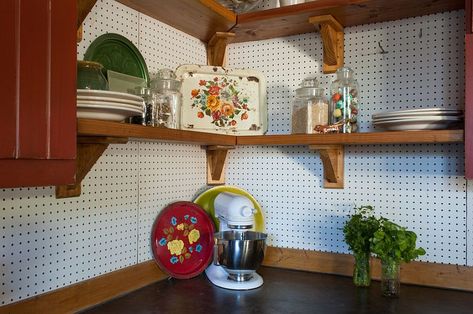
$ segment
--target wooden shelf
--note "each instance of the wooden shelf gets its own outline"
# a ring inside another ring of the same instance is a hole
[[[363,133],[341,134],[326,134],[322,135],[314,134],[269,135],[259,136],[237,136],[237,145],[343,145],[386,144],[437,143],[448,143],[463,142],[464,134],[464,130],[430,130],[428,131],[401,131],[381,132]]]
[[[237,18],[237,24],[231,31],[237,34],[233,42],[244,42],[315,32],[313,25],[308,22],[310,17],[316,16],[331,15],[344,27],[371,23],[388,21],[449,11],[463,9],[465,5],[464,0],[367,0],[320,0],[296,5],[241,14]]]
[[[236,136],[215,134],[199,132],[179,130],[162,128],[148,127],[137,125],[96,120],[78,119],[78,136],[108,137],[121,138],[119,137],[128,138],[145,139],[175,142],[190,143],[204,145],[211,145],[234,146],[236,143]]]
[[[309,23],[309,18],[314,16],[331,15],[344,27],[371,23],[388,21],[461,9],[465,7],[465,0],[352,0],[320,0],[289,6],[267,10],[251,12],[237,15],[219,4],[217,0],[117,0],[121,3],[199,39],[208,42],[216,32],[234,32],[236,36],[233,42],[245,42],[293,35],[314,32],[314,26]],[[78,0],[84,2],[89,0]]]
[[[307,145],[310,149],[318,151],[324,168],[324,188],[344,188],[344,145],[381,144],[431,143],[449,143],[462,142],[464,138],[464,130],[408,131],[342,134],[328,134],[324,135],[306,134],[247,136],[237,136],[150,127],[121,123],[96,120],[78,119],[78,135],[77,182],[73,185],[56,187],[56,197],[68,197],[79,196],[81,192],[81,181],[108,146],[112,143],[126,143],[129,138],[156,140],[205,145],[207,160],[207,170],[208,184],[224,184],[224,171],[228,150],[232,149],[237,145]]]
[[[158,20],[203,41],[208,42],[216,32],[226,32],[236,25],[236,15],[231,11],[227,9],[214,0],[116,0],[119,2],[142,13]]]

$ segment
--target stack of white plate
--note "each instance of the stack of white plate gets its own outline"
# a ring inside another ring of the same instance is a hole
[[[143,115],[144,105],[143,100],[141,97],[125,93],[98,90],[77,89],[77,118],[95,119],[115,121],[122,121],[131,116]]]
[[[378,113],[372,115],[373,124],[378,128],[395,131],[412,130],[422,130],[447,129],[460,123],[463,119],[463,111],[461,110],[437,108],[424,108],[422,109],[415,109]]]

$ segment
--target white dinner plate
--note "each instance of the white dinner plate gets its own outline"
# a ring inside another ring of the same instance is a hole
[[[126,93],[116,92],[112,91],[96,90],[81,89],[77,89],[77,96],[84,96],[105,97],[110,97],[118,99],[123,99],[141,102],[143,99],[142,97]]]
[[[110,97],[90,96],[81,96],[77,95],[77,101],[88,101],[103,102],[107,102],[120,103],[133,105],[138,106],[142,106],[143,100],[139,101],[137,101],[125,99]]]
[[[86,101],[78,100],[77,102],[77,106],[90,106],[88,105],[110,108],[115,108],[126,109],[143,111],[143,106],[142,104],[138,105],[134,105],[122,103],[110,102],[90,101]]]
[[[437,115],[439,116],[434,115],[430,115],[428,116],[414,116],[398,117],[382,118],[372,119],[373,123],[392,122],[413,121],[459,121],[463,119],[463,116],[451,116]]]
[[[101,106],[88,105],[86,106],[78,106],[77,111],[77,118],[92,119],[106,120],[113,121],[122,121],[131,116],[139,115],[143,112],[135,109],[134,110],[122,108],[117,108],[115,107],[109,108]]]
[[[439,120],[429,120],[416,119],[412,120],[398,120],[382,122],[374,123],[375,127],[377,127],[388,130],[394,131],[417,130],[426,130],[443,129],[447,129],[451,126],[459,123],[461,121],[455,119]]]
[[[414,116],[435,115],[462,115],[464,111],[455,109],[435,108],[424,108],[420,109],[402,110],[377,113],[373,114],[372,117],[374,119],[380,118],[395,117]]]

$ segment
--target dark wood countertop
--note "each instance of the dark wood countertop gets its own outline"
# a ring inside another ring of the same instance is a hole
[[[446,313],[450,314],[473,313],[473,293],[407,285],[401,285],[401,297],[397,299],[382,297],[380,293],[380,282],[373,281],[370,288],[355,288],[352,283],[352,278],[346,277],[273,268],[261,267],[258,272],[265,279],[265,284],[258,289],[246,291],[233,291],[219,288],[212,285],[204,275],[188,280],[181,280],[171,279],[153,284],[111,301],[88,310],[82,313],[131,313],[135,314],[146,313],[185,313],[189,314],[204,313],[208,314],[215,313],[272,313],[374,313],[378,314],[397,313]]]

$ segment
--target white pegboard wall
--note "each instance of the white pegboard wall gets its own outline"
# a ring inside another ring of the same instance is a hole
[[[158,69],[166,68],[175,69],[180,65],[185,64],[206,64],[206,51],[205,44],[201,41],[158,21],[151,18],[145,15],[140,15],[140,48],[147,62],[148,68],[150,72],[157,72]]]
[[[0,191],[1,204],[0,208],[2,245],[1,254],[1,288],[0,305],[6,304],[55,289],[136,263],[137,217],[138,196],[137,198],[138,165],[136,161],[137,143],[124,145],[111,145],[83,182],[83,192],[81,198],[55,199],[53,187],[6,189]]]
[[[387,217],[415,231],[419,237],[419,243],[428,253],[420,259],[424,261],[466,265],[467,261],[466,184],[464,177],[464,153],[462,144],[345,146],[345,189],[322,189],[322,167],[318,152],[302,146],[274,147],[247,146],[230,151],[227,183],[245,188],[259,200],[266,214],[266,222],[270,245],[285,247],[346,253],[347,249],[341,229],[345,220],[355,205],[371,204],[375,206],[377,214]],[[362,132],[373,131],[370,114],[388,110],[433,107],[462,108],[464,100],[463,10],[397,21],[345,28],[345,64],[352,67],[360,84],[361,106],[360,127]],[[322,49],[320,34],[314,33],[247,43],[231,44],[228,53],[229,67],[257,68],[267,76],[268,85],[269,134],[290,134],[290,109],[295,90],[305,77],[315,76],[327,92],[334,75],[322,75]],[[387,53],[381,53],[380,45]]]
[[[166,143],[144,142],[140,142],[140,170],[139,193],[140,202],[139,213],[139,225],[138,262],[146,261],[152,258],[150,243],[150,232],[155,219],[159,212],[168,204],[177,201],[187,200],[191,202],[197,192],[202,190],[205,185],[207,168],[205,151],[200,146]]]

